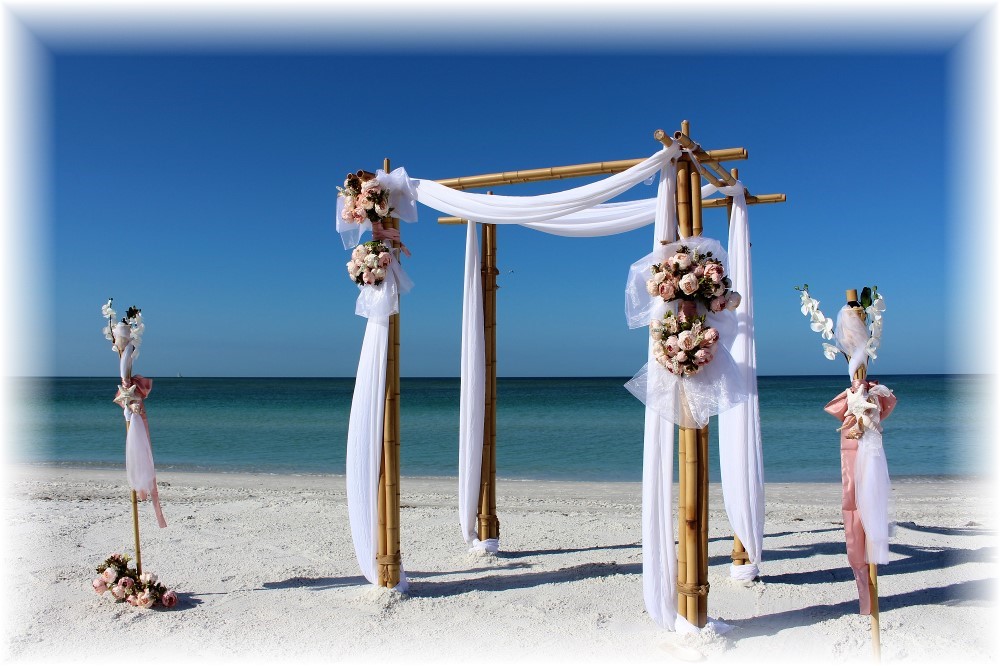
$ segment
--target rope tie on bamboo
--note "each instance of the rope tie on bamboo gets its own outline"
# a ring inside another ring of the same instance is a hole
[[[709,594],[710,584],[706,583],[701,585],[678,582],[677,585],[677,592],[687,597],[700,596],[706,596]]]
[[[376,561],[378,565],[383,566],[397,565],[401,563],[401,555],[398,551],[397,553],[377,556]]]
[[[733,550],[731,554],[732,560],[738,560],[736,559],[743,560],[749,562],[750,560],[748,553],[745,551],[737,551]]]

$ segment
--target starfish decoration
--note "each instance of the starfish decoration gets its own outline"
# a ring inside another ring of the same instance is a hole
[[[847,412],[855,416],[859,425],[863,427],[871,428],[875,423],[868,413],[870,411],[874,411],[876,415],[879,409],[878,405],[873,402],[869,401],[867,393],[862,387],[855,391],[848,391],[847,396]]]
[[[128,387],[120,386],[117,394],[113,401],[124,408],[127,408],[136,413],[137,411],[135,404],[137,403],[141,403],[141,398],[135,395],[135,392],[137,387],[134,385]]]

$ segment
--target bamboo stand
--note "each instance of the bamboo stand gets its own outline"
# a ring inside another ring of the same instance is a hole
[[[678,552],[677,556],[678,612],[699,628],[707,624],[708,568],[708,427],[700,429],[679,428],[677,438],[679,490],[678,505]],[[487,381],[487,419],[484,428],[482,479],[488,479],[488,488],[481,479],[479,512],[479,538],[494,536],[493,527],[498,530],[495,514],[495,292],[495,245],[493,231],[484,226],[483,253],[484,308],[488,370],[491,374]],[[644,160],[633,159],[494,173],[437,180],[440,184],[459,190],[622,172]],[[701,177],[687,155],[677,159],[677,213],[679,229],[684,236],[700,235],[702,231],[702,208],[732,207],[732,198],[701,199]],[[747,159],[749,153],[743,148],[704,150],[690,139],[689,122],[683,121],[681,130],[671,137],[661,130],[654,131],[654,139],[669,147],[675,141],[695,154],[705,169],[705,176],[715,185],[735,185],[737,173],[722,168],[720,161]],[[748,205],[785,202],[785,194],[753,195],[746,191],[746,201]],[[465,225],[470,222],[462,217],[438,217],[438,224]],[[734,553],[747,558],[741,543],[734,539]],[[673,238],[660,240],[664,243],[673,242]],[[490,253],[487,242],[494,244]]]
[[[378,585],[392,588],[399,584],[401,564],[400,539],[400,501],[399,478],[400,412],[399,408],[400,392],[399,356],[400,350],[399,313],[389,317],[385,387],[385,402],[383,418],[383,440],[378,491],[378,534],[377,545]],[[389,217],[384,226],[388,228],[398,228],[398,220]],[[390,162],[386,157],[383,169],[390,172]],[[399,247],[395,242],[388,241],[393,247]]]
[[[496,512],[496,277],[496,224],[482,224],[482,280],[484,315],[485,366],[485,407],[478,518],[478,537],[480,541],[499,538],[499,522]]]
[[[879,603],[878,594],[877,564],[869,563],[869,583],[868,587],[871,612],[871,629],[873,656],[874,660],[880,661],[881,644],[880,637]],[[854,379],[865,380],[867,375],[867,364],[862,364],[854,374]],[[858,302],[858,292],[854,288],[846,291],[847,303]],[[865,313],[859,306],[855,306],[854,310],[863,321],[865,321]]]

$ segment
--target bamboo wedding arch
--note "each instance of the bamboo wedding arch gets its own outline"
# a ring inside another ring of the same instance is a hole
[[[679,427],[677,440],[679,481],[677,582],[679,614],[699,628],[707,625],[708,571],[708,426],[700,429]],[[400,539],[399,449],[400,445],[399,398],[400,314],[390,316],[381,461],[378,488],[377,564],[379,585],[391,588],[399,584],[401,566]],[[497,242],[495,224],[482,224],[482,281],[486,359],[485,412],[477,526],[479,540],[498,539],[500,524],[496,507],[496,274]],[[733,208],[733,197],[702,199],[701,177],[717,187],[736,186],[738,173],[723,166],[722,162],[749,159],[745,147],[706,151],[691,139],[689,122],[685,120],[673,135],[657,129],[653,138],[668,147],[677,142],[687,151],[676,160],[677,190],[676,202],[678,230],[682,237],[702,235],[703,209],[720,207]],[[449,178],[436,181],[453,189],[462,190],[620,173],[644,160],[631,159]],[[746,204],[782,203],[787,199],[784,194],[752,195],[746,191]],[[732,558],[735,565],[745,564],[749,558],[738,538],[734,539]],[[439,224],[464,225],[469,221],[454,217],[439,217]],[[399,229],[399,220],[392,218],[386,226]],[[673,242],[675,238],[662,238],[661,244]],[[389,159],[384,160],[384,171],[389,172]]]

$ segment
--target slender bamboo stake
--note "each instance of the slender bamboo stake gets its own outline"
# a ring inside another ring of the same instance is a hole
[[[140,539],[139,526],[138,501],[136,490],[130,490],[130,498],[131,504],[135,551],[136,555],[136,571],[138,575],[142,574]],[[128,369],[124,382],[131,382],[131,373]],[[126,429],[126,437],[128,434],[130,425],[128,420],[125,421]],[[119,358],[121,359],[122,354],[119,350]]]
[[[482,243],[482,276],[484,312],[484,328],[486,372],[485,385],[485,410],[478,524],[479,540],[499,538],[499,523],[496,513],[496,304],[496,225],[484,224]]]
[[[869,592],[871,612],[871,630],[873,657],[875,661],[880,661],[881,646],[877,570],[877,564],[869,562]],[[867,376],[867,364],[862,364],[855,373],[854,379],[865,380]],[[858,303],[858,292],[854,289],[845,291],[848,304],[852,302]],[[862,321],[867,320],[864,311],[860,306],[854,306],[854,310]]]
[[[382,462],[379,479],[379,523],[380,533],[378,539],[377,561],[379,572],[379,585],[391,588],[399,584],[401,563],[400,544],[399,441],[400,431],[399,392],[399,313],[389,318],[385,388],[385,403],[383,417],[383,433]],[[399,228],[395,218],[389,218],[384,226],[388,228]],[[387,157],[384,161],[384,171],[390,172],[390,162]]]

